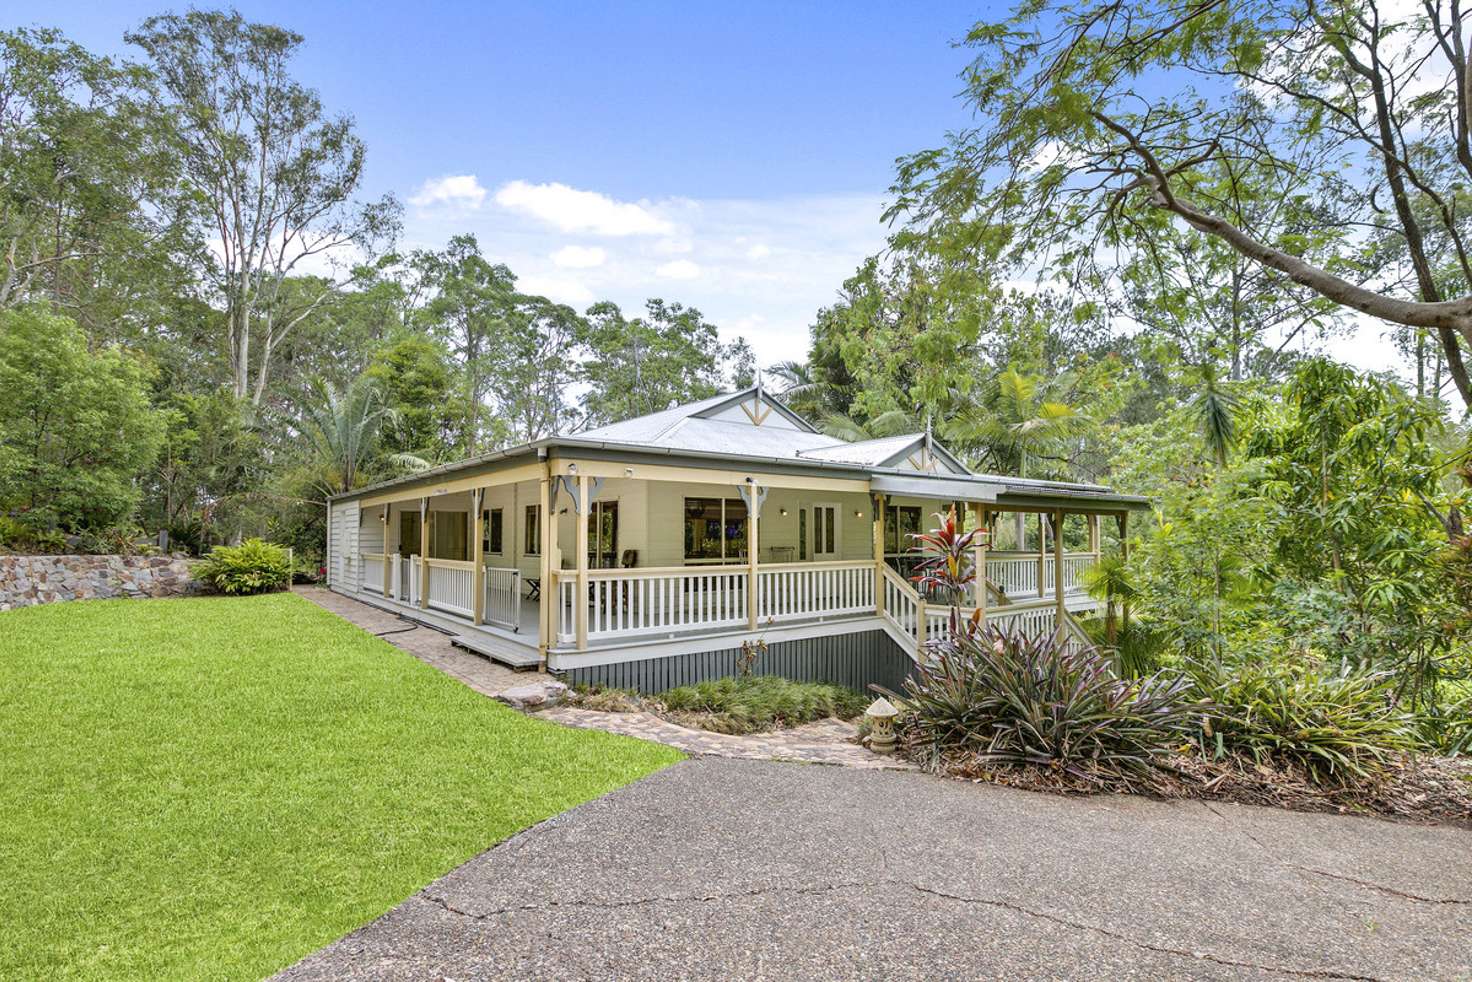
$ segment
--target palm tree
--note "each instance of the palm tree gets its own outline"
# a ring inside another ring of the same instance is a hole
[[[1042,380],[1009,367],[994,378],[946,426],[944,436],[970,448],[970,455],[988,458],[999,473],[1011,471],[1018,477],[1030,477],[1040,459],[1063,457],[1071,443],[1088,430],[1093,421],[1068,404],[1044,397]],[[1024,539],[1025,513],[1015,514],[1015,533],[1019,549]]]
[[[1220,469],[1226,466],[1228,454],[1235,443],[1237,434],[1236,417],[1240,407],[1239,399],[1226,389],[1218,377],[1215,366],[1207,363],[1196,370],[1201,387],[1188,403],[1196,420],[1205,446]]]
[[[918,432],[923,428],[914,415],[903,410],[895,409],[882,413],[866,422],[862,422],[849,415],[829,411],[819,419],[819,429],[826,435],[849,442],[856,442]]]
[[[1117,556],[1101,557],[1085,574],[1085,586],[1091,596],[1105,603],[1105,630],[1107,644],[1112,647],[1117,646],[1119,621],[1116,612],[1117,608],[1126,605],[1135,597],[1137,592],[1123,560]]]
[[[1020,373],[1014,366],[999,373],[981,392],[980,398],[972,401],[947,425],[946,434],[976,448],[1001,468],[1014,470],[1017,477],[1029,477],[1040,458],[1060,458],[1072,442],[1093,424],[1089,418],[1068,404],[1045,398],[1041,379]]]
[[[359,376],[343,390],[318,377],[309,382],[310,399],[299,404],[298,426],[306,441],[315,484],[327,495],[350,491],[361,483],[362,472],[375,451],[378,440],[385,427],[397,424],[398,412],[384,403],[381,392],[374,380],[366,376]],[[410,454],[394,454],[388,459],[395,467],[410,471],[427,469],[428,463]]]

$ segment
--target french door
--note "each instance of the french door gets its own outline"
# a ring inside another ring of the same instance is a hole
[[[830,561],[838,559],[838,532],[839,510],[837,504],[817,504],[812,507],[813,515],[812,529],[813,539],[813,560],[818,561]]]

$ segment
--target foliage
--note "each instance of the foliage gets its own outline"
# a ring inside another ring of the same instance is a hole
[[[1268,316],[1276,331],[1321,318],[1323,302],[1399,324],[1438,345],[1463,400],[1472,404],[1472,388],[1461,353],[1472,341],[1467,211],[1456,205],[1471,169],[1467,67],[1460,53],[1469,15],[1456,4],[1334,6],[1254,0],[1188,5],[1142,0],[1123,13],[1113,0],[1041,0],[1017,4],[1011,14],[975,24],[966,40],[977,56],[963,75],[966,101],[980,122],[952,133],[943,147],[913,153],[900,162],[890,217],[908,220],[895,245],[938,264],[985,268],[1003,275],[1044,267],[1102,305],[1135,300],[1129,311],[1148,323],[1159,295],[1172,307],[1181,296],[1192,319],[1209,320],[1225,308],[1246,311],[1251,337],[1254,308],[1288,308]],[[1243,290],[1242,264],[1215,261],[1202,270],[1207,292],[1192,295],[1171,271],[1200,250],[1230,250],[1269,274],[1267,289]]]
[[[462,425],[453,407],[454,374],[451,362],[442,346],[425,336],[411,333],[385,344],[374,352],[364,376],[377,384],[396,424],[380,434],[380,452],[387,454],[409,454],[434,463],[450,458],[450,448]]]
[[[1137,680],[1116,677],[1109,658],[1096,649],[1071,650],[1058,636],[1030,637],[989,628],[984,631],[967,631],[935,647],[904,685],[905,727],[913,746],[936,760],[946,752],[965,752],[994,763],[1052,768],[1084,780],[1106,777],[1125,779],[1147,772],[1159,756],[1172,750],[1194,731],[1203,708],[1189,698],[1189,684],[1177,675],[1160,673]]]
[[[0,309],[45,301],[62,308],[101,338],[114,342],[135,331],[169,305],[164,297],[182,281],[179,258],[191,248],[190,238],[179,222],[178,163],[167,118],[155,110],[148,73],[132,65],[90,53],[52,29],[22,29],[0,33]]]
[[[778,676],[758,675],[711,680],[668,690],[658,698],[664,707],[681,721],[706,729],[727,733],[747,733],[797,725],[829,717],[848,719],[861,714],[868,703],[862,694],[834,684],[811,682],[797,682]]]
[[[911,578],[921,593],[957,607],[967,605],[967,593],[976,581],[975,549],[988,537],[987,530],[978,527],[966,532],[961,531],[956,510],[953,506],[943,515],[937,514],[938,525],[930,531],[916,534],[914,543],[904,544],[920,550],[923,557],[916,565]]]
[[[715,327],[696,309],[654,298],[647,302],[645,316],[628,320],[614,303],[598,303],[588,310],[586,341],[589,355],[580,368],[580,378],[590,386],[582,401],[582,423],[594,426],[666,409],[671,405],[705,398],[740,380],[736,376],[751,374],[750,365],[742,362],[751,356],[744,343],[722,344]]]
[[[0,976],[8,978],[256,979],[270,975],[387,911],[434,879],[512,834],[681,759],[677,751],[644,741],[547,724],[502,707],[428,665],[293,595],[107,601],[46,605],[0,613],[0,686],[7,708],[0,716],[0,807],[6,887],[0,894]]]
[[[263,479],[263,441],[260,429],[249,422],[248,406],[225,389],[207,393],[176,392],[165,405],[166,428],[161,452],[145,484],[144,520],[152,527],[168,530],[172,547],[186,549],[196,554],[206,551],[212,542],[229,537],[249,524],[248,501]]]
[[[1393,753],[1413,749],[1415,744],[1407,716],[1396,707],[1390,676],[1370,673],[1329,674],[1319,667],[1266,659],[1225,663],[1206,660],[1191,662],[1188,667],[1199,695],[1215,707],[1201,732],[1204,752],[1218,756],[1229,753],[1301,767],[1319,781],[1334,785],[1375,776]]]
[[[350,268],[338,279],[293,275],[315,258],[332,262],[347,248],[365,249],[397,233],[398,204],[391,198],[367,204],[354,203],[367,154],[349,116],[328,116],[317,94],[291,77],[288,64],[304,38],[280,27],[249,22],[236,12],[190,10],[185,13],[153,16],[125,38],[146,53],[169,111],[183,180],[200,238],[219,237],[222,246],[202,269],[224,308],[225,348],[231,368],[233,396],[262,405],[285,339],[355,275]]]
[[[194,568],[195,577],[225,594],[244,595],[284,590],[290,586],[294,570],[286,548],[256,539],[249,539],[238,546],[216,546],[207,558]]]
[[[129,519],[139,499],[137,480],[157,455],[163,432],[163,419],[149,406],[146,368],[139,360],[112,348],[89,352],[84,332],[73,322],[32,307],[0,311],[0,509],[24,514],[27,525],[38,531],[55,527],[68,531],[111,526]]]
[[[364,470],[373,459],[382,433],[397,426],[399,418],[395,410],[385,404],[378,385],[369,376],[359,376],[342,391],[326,381],[315,380],[311,387],[313,397],[299,406],[299,427],[306,440],[308,470],[318,491],[324,496],[350,491],[361,484]],[[423,470],[427,463],[410,455],[400,454],[391,459],[405,470]]]

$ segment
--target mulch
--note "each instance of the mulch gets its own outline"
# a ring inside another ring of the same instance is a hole
[[[1381,773],[1372,778],[1350,780],[1340,784],[1317,783],[1303,768],[1263,764],[1240,756],[1215,760],[1179,753],[1161,759],[1149,774],[1123,779],[1105,775],[1082,777],[1049,767],[1000,765],[968,752],[950,752],[927,768],[944,776],[1037,791],[1067,794],[1130,793],[1165,799],[1213,800],[1313,812],[1361,815],[1421,823],[1448,824],[1472,829],[1472,759],[1404,755],[1390,759]]]

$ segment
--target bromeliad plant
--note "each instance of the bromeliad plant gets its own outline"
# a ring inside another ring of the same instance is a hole
[[[903,697],[911,746],[935,765],[950,752],[971,753],[978,760],[1010,765],[1034,765],[1060,771],[1083,781],[1128,780],[1146,773],[1158,758],[1186,742],[1197,732],[1205,705],[1192,699],[1188,680],[1162,672],[1143,679],[1121,679],[1114,673],[1111,659],[1094,648],[1073,649],[1056,635],[1030,636],[989,628],[965,633],[932,647],[932,657],[905,683]]]
[[[928,645],[927,657],[903,686],[904,725],[910,745],[936,767],[947,754],[964,753],[986,762],[1047,767],[1088,782],[1111,779],[1127,782],[1148,772],[1157,757],[1187,741],[1199,728],[1198,716],[1208,707],[1192,700],[1187,679],[1160,672],[1144,678],[1120,678],[1111,658],[1092,646],[1079,647],[1060,632],[1034,636],[979,626],[979,615],[963,618],[957,602],[951,610],[951,632]],[[981,530],[960,534],[953,509],[933,532],[918,537],[929,553],[915,580],[958,602],[975,579],[971,556]]]
[[[1395,704],[1393,679],[1389,673],[1326,674],[1319,668],[1279,662],[1245,662],[1230,664],[1204,660],[1191,663],[1188,670],[1200,695],[1216,707],[1202,729],[1202,747],[1208,756],[1222,757],[1233,754],[1251,757],[1255,762],[1302,767],[1318,784],[1339,785],[1376,776],[1392,756],[1416,748],[1409,718]]]

